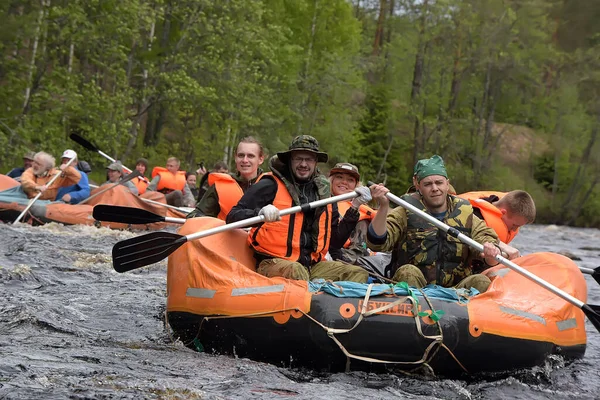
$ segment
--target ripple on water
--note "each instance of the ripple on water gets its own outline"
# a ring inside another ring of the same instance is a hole
[[[550,358],[544,366],[503,374],[465,377],[461,379],[439,379],[401,374],[356,372],[335,374],[286,368],[233,357],[197,353],[170,339],[164,323],[166,292],[166,261],[126,274],[117,274],[111,267],[111,248],[118,241],[136,236],[140,233],[85,226],[66,226],[50,224],[35,228],[21,224],[16,226],[4,225],[0,231],[0,372],[0,398],[19,399],[44,398],[130,398],[161,399],[167,398],[238,399],[256,398],[333,399],[477,399],[481,398],[522,399],[593,399],[600,390],[597,368],[600,363],[600,334],[587,323],[589,344],[585,358],[566,365],[560,357]],[[513,243],[524,253],[569,250],[582,259],[578,264],[587,267],[600,265],[600,231],[596,230],[534,225],[523,229]],[[600,302],[600,286],[587,276],[590,302]]]

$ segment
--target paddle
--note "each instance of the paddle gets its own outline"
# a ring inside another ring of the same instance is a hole
[[[155,263],[163,259],[176,250],[182,245],[187,242],[234,229],[241,228],[264,222],[264,216],[260,215],[251,218],[220,226],[185,236],[167,232],[156,232],[121,241],[114,246],[112,252],[113,266],[116,271],[122,273]],[[281,216],[297,213],[303,210],[312,209],[340,201],[352,199],[358,195],[356,192],[351,192],[340,195],[285,209],[280,211]]]
[[[14,221],[13,224],[14,224],[18,223],[32,206],[41,196],[43,192],[44,191],[41,191],[31,200],[27,206],[21,213]],[[55,181],[60,176],[63,174],[63,171],[59,171],[58,173],[54,175],[48,183],[44,185],[46,189],[50,188]],[[71,164],[75,159],[74,157],[67,162],[66,166],[69,167]]]
[[[594,269],[582,267],[579,267],[580,271],[583,273],[591,275],[596,281],[596,282],[600,284],[600,267],[597,267]]]
[[[172,209],[176,211],[186,215],[195,209],[188,207],[178,207],[158,202],[153,200],[140,197],[141,200],[151,204],[153,204],[161,206]]]
[[[95,206],[93,210],[93,217],[97,220],[101,221],[116,222],[128,224],[144,224],[160,222],[167,222],[181,224],[185,223],[186,219],[180,218],[164,217],[146,210],[138,208],[100,204]]]
[[[87,149],[98,153],[112,162],[116,162],[117,161],[99,149],[93,144],[84,138],[75,133],[71,133],[69,137],[74,141]],[[123,170],[126,172],[130,173],[132,171],[126,167],[123,166]]]
[[[99,191],[91,196],[78,203],[80,205],[84,204],[88,202],[92,199],[106,192],[107,191],[112,189],[117,186],[127,182],[141,175],[141,172],[135,170],[121,179],[118,182],[108,185],[108,187]]]
[[[500,263],[546,289],[568,302],[581,309],[598,331],[600,331],[600,306],[596,305],[586,304],[580,300],[542,279],[525,269],[498,254],[495,259]],[[483,245],[475,241],[469,237],[461,233],[456,229],[449,226],[437,219],[391,193],[387,193],[386,196],[389,200],[418,215],[449,235],[458,239],[462,242],[480,252],[483,252]],[[374,184],[369,181],[369,185]]]

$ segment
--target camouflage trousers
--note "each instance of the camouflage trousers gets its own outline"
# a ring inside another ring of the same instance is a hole
[[[425,277],[421,270],[412,264],[405,264],[396,271],[392,279],[398,282],[404,281],[410,286],[421,288],[427,284]],[[491,283],[490,279],[486,276],[482,274],[474,274],[462,279],[454,288],[458,289],[462,288],[469,289],[472,287],[482,293],[486,291]]]
[[[274,258],[261,261],[256,272],[268,277],[274,277],[278,276],[290,279],[303,280],[311,280],[320,278],[333,281],[349,281],[361,283],[366,283],[368,279],[368,272],[360,267],[336,261],[322,261],[313,265],[309,274],[308,270],[302,264],[279,258]]]

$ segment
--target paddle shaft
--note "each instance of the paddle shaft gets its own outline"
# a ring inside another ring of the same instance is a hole
[[[239,228],[250,226],[264,221],[265,219],[263,215],[260,215],[253,217],[228,224],[185,236],[187,241],[195,240],[215,234]],[[296,206],[281,210],[280,211],[279,215],[282,216],[298,213],[304,209],[308,210],[341,201],[349,200],[358,196],[358,195],[355,191],[308,203],[302,206]]]
[[[125,183],[138,176],[142,174],[137,170],[133,172],[126,176],[118,182],[114,183],[110,185],[106,188],[85,199],[79,203],[78,204],[80,205],[84,204],[88,202],[92,199],[108,191],[121,184]]]
[[[461,233],[456,229],[449,226],[432,216],[415,207],[409,203],[396,196],[391,193],[387,193],[386,196],[389,200],[418,215],[445,232],[449,235],[454,237],[480,252],[483,252],[483,245],[475,241],[469,237]],[[556,295],[562,298],[568,302],[580,308],[584,307],[585,303],[544,280],[532,273],[498,254],[495,258],[498,262],[508,267],[514,271],[545,288]]]
[[[27,206],[22,212],[15,220],[12,224],[15,224],[21,220],[26,213],[32,206],[41,196],[43,192],[44,191],[41,191],[33,198]],[[63,171],[59,171],[59,173],[55,174],[49,182],[45,185],[47,190],[56,180],[56,179],[64,173]],[[71,164],[75,159],[74,157],[67,162],[66,167],[69,167]]]
[[[153,200],[140,197],[140,199],[148,203],[157,205],[172,209],[184,214],[189,214],[194,209],[189,209],[177,207],[163,203],[158,202]]]

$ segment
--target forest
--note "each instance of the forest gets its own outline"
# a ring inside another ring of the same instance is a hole
[[[221,159],[234,169],[233,152],[239,139],[250,134],[262,141],[269,155],[285,149],[297,134],[314,135],[331,158],[320,170],[326,172],[337,162],[352,162],[359,167],[363,179],[384,182],[395,194],[403,194],[410,184],[414,161],[437,153],[444,158],[452,183],[459,193],[475,190],[528,190],[539,208],[536,222],[600,228],[600,165],[598,137],[600,126],[600,30],[600,0],[37,0],[4,0],[0,4],[0,173],[20,165],[25,151],[46,151],[57,156],[70,147],[93,166],[92,176],[102,179],[108,161],[68,139],[73,131],[96,144],[102,151],[133,169],[136,158],[147,157],[152,165],[163,165],[170,155],[182,159],[182,169],[195,170],[198,162],[210,166]]]

